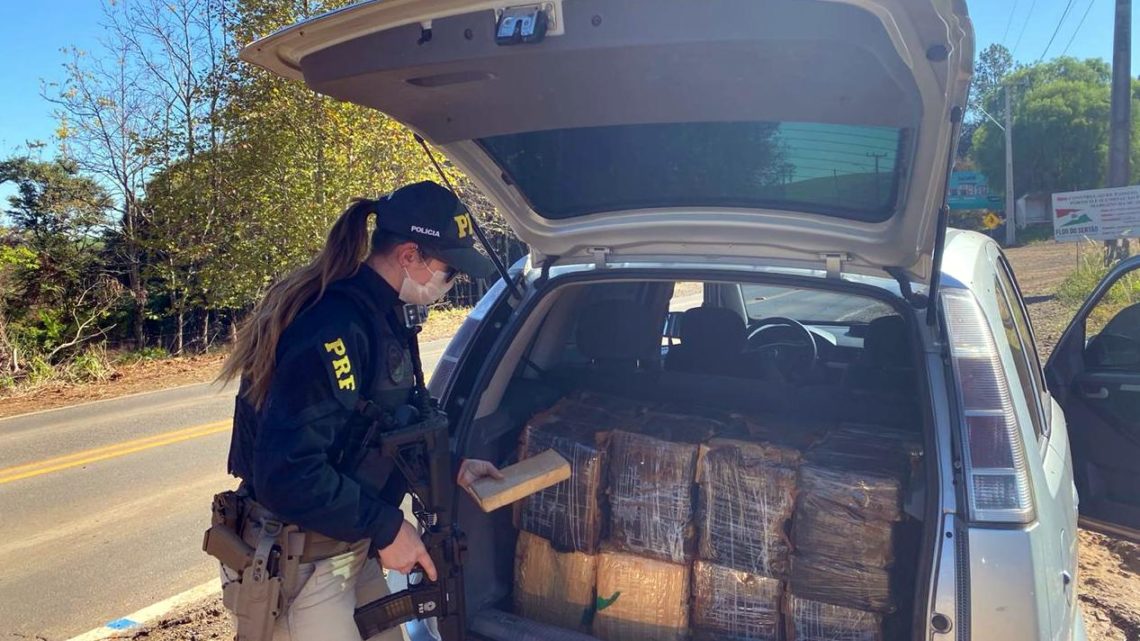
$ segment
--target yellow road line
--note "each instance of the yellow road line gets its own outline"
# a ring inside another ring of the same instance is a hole
[[[231,419],[181,429],[52,458],[2,469],[0,469],[0,484],[21,480],[117,457],[153,448],[176,443],[229,430],[233,424]]]
[[[226,419],[221,421],[200,425],[105,446],[58,457],[0,469],[0,485],[7,483],[51,473],[158,447],[176,443],[229,430],[232,426],[232,419]],[[425,372],[425,378],[430,378],[431,372]]]

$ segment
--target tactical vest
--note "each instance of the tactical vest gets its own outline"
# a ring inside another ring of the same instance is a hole
[[[369,371],[363,373],[360,402],[370,401],[384,413],[395,413],[399,407],[408,404],[414,385],[413,367],[409,345],[415,336],[401,324],[393,307],[382,308],[372,296],[357,285],[353,277],[335,282],[328,287],[325,295],[344,295],[362,312],[369,338]],[[379,450],[362,440],[378,440],[382,435],[374,430],[375,418],[355,409],[348,414],[348,420],[339,433],[329,458],[340,471],[356,480],[366,492],[375,496],[404,494],[401,488],[385,488],[394,468],[394,462],[379,455]],[[253,445],[257,433],[258,413],[244,397],[246,385],[244,379],[237,395],[228,467],[230,473],[247,481],[251,481]]]

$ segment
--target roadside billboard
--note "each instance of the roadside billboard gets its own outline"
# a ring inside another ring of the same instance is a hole
[[[953,171],[950,178],[948,194],[948,205],[953,210],[1000,210],[1004,209],[1002,196],[995,194],[991,194],[985,176],[979,172],[969,171]]]
[[[1080,191],[1053,194],[1054,226],[1056,241],[1071,241],[1084,239],[1105,240],[1140,236],[1140,185],[1123,187]]]

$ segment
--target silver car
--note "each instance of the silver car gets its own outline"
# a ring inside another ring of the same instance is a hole
[[[548,0],[530,5],[468,0],[366,2],[278,32],[247,47],[242,58],[329,96],[380,110],[422,135],[476,182],[531,250],[486,295],[455,336],[432,378],[432,389],[452,418],[456,453],[509,462],[523,422],[564,394],[582,388],[771,418],[774,424],[860,423],[910,429],[923,448],[905,506],[914,548],[895,562],[907,569],[887,635],[915,639],[1085,639],[1076,596],[1078,497],[1082,524],[1129,537],[1140,531],[1140,307],[1106,308],[1109,288],[1140,268],[1137,259],[1118,265],[1081,310],[1043,369],[1017,280],[998,246],[984,235],[947,229],[946,187],[972,70],[973,31],[962,0]],[[471,638],[564,638],[501,613],[512,604],[515,523],[505,511],[484,514],[461,500],[458,519],[468,534],[466,613]]]

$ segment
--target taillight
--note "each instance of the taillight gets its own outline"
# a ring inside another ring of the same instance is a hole
[[[1027,468],[1026,451],[1007,378],[991,329],[979,304],[969,291],[945,288],[941,295],[950,338],[952,360],[962,409],[966,481],[971,519],[976,522],[1027,523],[1034,521],[1035,511]]]

